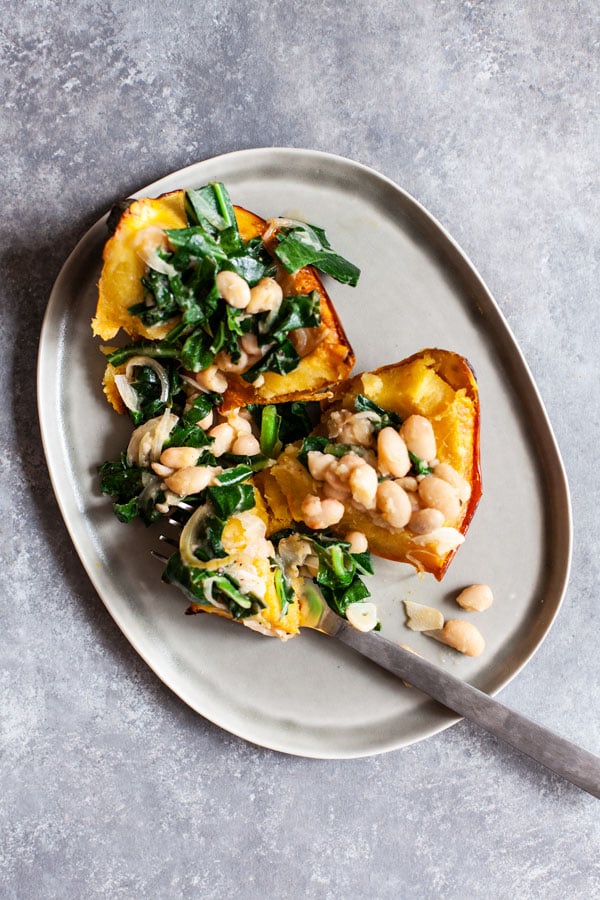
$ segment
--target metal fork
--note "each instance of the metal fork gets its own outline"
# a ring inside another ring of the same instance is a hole
[[[360,632],[339,616],[326,603],[312,598],[307,619],[301,626],[313,629],[336,639],[456,713],[470,720],[588,793],[600,799],[600,758],[508,707],[471,685],[450,674],[440,667],[407,650],[376,632]],[[164,555],[153,550],[152,555],[162,562],[168,561]],[[176,547],[176,542],[164,535],[160,535],[160,539]],[[180,528],[181,522],[171,517],[170,523]]]

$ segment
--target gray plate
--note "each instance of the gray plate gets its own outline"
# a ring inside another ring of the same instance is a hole
[[[527,366],[499,310],[474,268],[447,233],[418,203],[386,178],[352,161],[313,151],[282,149],[245,150],[202,162],[157,181],[139,194],[152,195],[222,179],[236,202],[264,216],[289,215],[324,226],[333,246],[363,269],[357,289],[327,283],[357,356],[356,372],[395,362],[427,346],[451,349],[468,357],[477,374],[481,397],[484,495],[469,534],[441,585],[430,576],[419,578],[409,566],[378,561],[372,587],[386,636],[402,641],[489,693],[495,693],[519,671],[543,640],[559,608],[568,575],[571,539],[570,506],[564,471],[549,422]],[[259,745],[299,755],[322,758],[359,757],[398,748],[424,738],[452,724],[457,717],[326,638],[310,632],[284,644],[210,616],[184,617],[186,602],[176,590],[161,584],[159,567],[147,555],[155,539],[143,526],[119,524],[97,489],[96,466],[105,459],[118,457],[130,429],[105,403],[100,386],[104,360],[90,332],[105,229],[101,221],[90,230],[69,257],[54,287],[41,335],[38,376],[40,417],[47,460],[60,507],[79,556],[105,605],[131,643],[160,678],[191,707],[225,729]],[[497,601],[485,614],[470,614],[486,637],[486,652],[474,661],[404,628],[402,598],[436,604],[449,618],[461,612],[452,599],[463,586],[479,580],[492,584]]]

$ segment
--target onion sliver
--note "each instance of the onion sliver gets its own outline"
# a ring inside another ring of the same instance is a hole
[[[128,361],[125,372],[128,382],[132,382],[133,370],[137,367],[148,367],[152,369],[159,379],[161,387],[160,402],[167,402],[169,395],[169,380],[168,375],[164,367],[156,360],[148,356],[135,356]]]
[[[177,270],[170,264],[161,258],[158,254],[158,250],[165,248],[168,244],[165,232],[159,226],[150,226],[137,233],[134,243],[134,248],[137,254],[144,263],[150,268],[162,274],[172,277],[177,274]]]
[[[114,382],[125,405],[130,410],[136,412],[140,410],[140,399],[136,391],[132,388],[126,375],[122,374],[118,374],[114,376]]]
[[[127,461],[129,465],[135,465],[144,466],[159,459],[163,444],[178,420],[177,416],[166,410],[162,416],[151,419],[137,427],[133,432],[127,450]],[[159,451],[155,456],[157,443],[156,431],[160,431],[161,441]]]

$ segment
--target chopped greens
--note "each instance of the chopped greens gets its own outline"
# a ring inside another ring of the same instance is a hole
[[[350,544],[336,536],[323,532],[301,533],[302,540],[309,543],[318,560],[318,570],[315,580],[319,587],[324,598],[330,607],[341,616],[345,617],[348,606],[352,603],[363,601],[371,594],[359,576],[373,574],[372,558],[368,552],[357,554],[350,553]],[[280,540],[294,533],[290,528],[270,536],[272,541],[277,548]]]
[[[289,227],[281,228],[278,234],[278,243],[274,250],[275,254],[288,272],[292,273],[307,265],[311,265],[343,284],[356,285],[360,275],[360,269],[340,255],[333,251],[322,229],[304,223],[298,222]]]
[[[170,557],[163,573],[162,580],[179,588],[192,603],[209,608],[222,604],[227,608],[233,619],[237,620],[256,615],[264,606],[263,602],[252,593],[244,594],[235,579],[226,573],[186,566],[178,552]],[[213,597],[213,603],[209,598]]]
[[[384,409],[372,401],[364,395],[358,394],[355,399],[355,411],[366,411],[375,413],[379,421],[373,420],[374,434],[386,427],[392,427],[396,429],[402,425],[402,419],[395,413]]]
[[[107,461],[98,467],[101,492],[114,497],[113,510],[120,522],[129,523],[138,515],[147,526],[160,519],[160,513],[156,510],[155,503],[164,500],[164,494],[160,488],[159,479],[146,469],[136,466],[130,466],[127,462],[126,455],[122,454],[118,461]]]
[[[135,342],[110,354],[108,360],[116,367],[135,354],[174,359],[187,371],[197,373],[213,365],[216,355],[224,352],[235,365],[240,359],[240,339],[246,333],[253,333],[264,354],[259,360],[251,360],[243,377],[250,383],[268,371],[284,375],[295,370],[301,360],[289,335],[297,329],[318,327],[321,323],[319,291],[284,297],[277,312],[247,313],[245,309],[234,309],[220,297],[216,276],[222,271],[234,271],[252,287],[265,277],[277,277],[277,262],[269,254],[259,236],[244,242],[238,227],[234,208],[224,184],[216,182],[185,192],[186,227],[165,230],[169,248],[157,247],[156,255],[161,264],[156,269],[150,264],[142,278],[143,300],[128,308],[147,328],[179,319],[163,340]],[[279,233],[275,255],[290,273],[312,262],[344,283],[356,284],[359,269],[333,252],[322,229],[300,223]]]

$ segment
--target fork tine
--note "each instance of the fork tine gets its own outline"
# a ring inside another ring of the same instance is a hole
[[[168,561],[168,557],[164,555],[153,549],[151,549],[150,554],[156,559],[163,564],[166,564]]]

